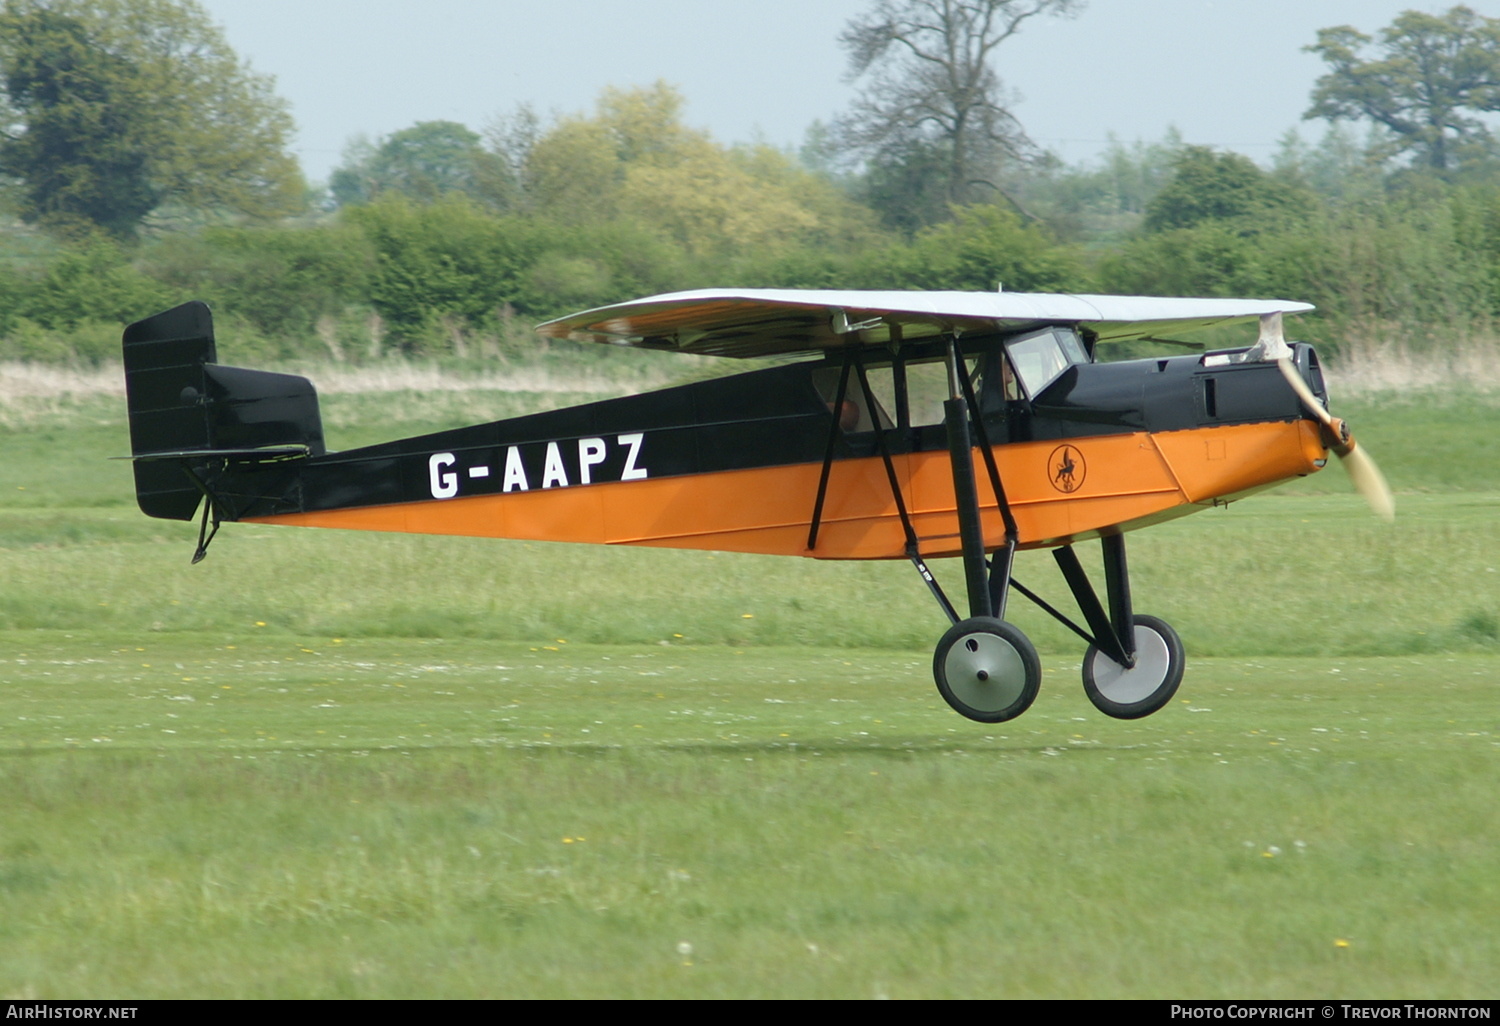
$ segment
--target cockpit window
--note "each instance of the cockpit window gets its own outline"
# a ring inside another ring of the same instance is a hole
[[[883,430],[893,428],[892,416],[900,419],[903,415],[896,378],[898,372],[892,363],[867,365],[867,376],[875,401],[875,419],[870,417],[858,376],[851,372],[840,422],[845,433],[862,433],[874,430],[877,423]],[[944,420],[944,402],[950,395],[947,365],[942,357],[933,357],[924,361],[903,364],[898,375],[904,378],[906,406],[904,423],[916,427],[942,424]],[[813,383],[831,410],[836,396],[841,367],[827,366],[813,371]],[[965,357],[971,379],[979,373],[979,357]]]
[[[1050,327],[1017,337],[1006,342],[1011,361],[1028,397],[1035,397],[1071,365],[1088,362],[1087,352],[1075,331],[1062,327]]]
[[[882,374],[873,369],[867,373],[875,400],[874,411],[869,409],[857,374],[850,373],[842,409],[838,411],[841,429],[846,433],[861,433],[875,430],[877,423],[881,429],[890,429],[893,425],[884,404],[891,402],[888,369]],[[825,367],[813,371],[813,382],[831,411],[837,395],[837,387],[842,370],[838,367]]]

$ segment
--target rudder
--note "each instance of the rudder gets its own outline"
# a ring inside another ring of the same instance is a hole
[[[147,516],[190,521],[205,493],[202,476],[194,471],[223,459],[250,460],[321,455],[325,450],[316,393],[310,381],[298,376],[218,365],[211,312],[204,302],[192,301],[127,326],[122,339],[131,440],[138,505]]]

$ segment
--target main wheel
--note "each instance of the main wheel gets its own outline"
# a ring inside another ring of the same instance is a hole
[[[1136,655],[1136,664],[1129,668],[1122,667],[1092,644],[1085,654],[1082,671],[1085,692],[1096,708],[1110,716],[1122,719],[1140,718],[1158,711],[1174,696],[1183,676],[1185,656],[1180,637],[1166,622],[1152,616],[1138,615],[1133,618]]]
[[[1026,711],[1035,699],[1040,685],[1040,663],[1034,646],[1019,629],[1007,622],[989,617],[975,617],[957,623],[946,632],[935,648],[933,673],[940,695],[961,715],[980,722],[994,723],[1009,720]]]

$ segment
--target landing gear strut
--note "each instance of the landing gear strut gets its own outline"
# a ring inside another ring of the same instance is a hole
[[[1089,642],[1083,665],[1084,692],[1097,709],[1113,717],[1130,720],[1154,713],[1170,700],[1183,677],[1184,651],[1176,632],[1160,618],[1133,614],[1123,536],[1102,537],[1108,609],[1097,596],[1070,544],[1054,550],[1054,556],[1089,628],[1083,629],[1011,577],[1012,561],[1019,539],[967,370],[954,337],[949,343],[948,364],[951,396],[944,407],[970,615],[961,621],[923,563],[897,492],[907,530],[908,554],[954,623],[935,646],[933,675],[940,694],[959,714],[984,723],[1002,722],[1020,715],[1033,703],[1040,685],[1040,663],[1034,646],[1018,628],[1003,619],[1009,593],[1013,587]],[[975,431],[989,481],[1005,526],[1005,544],[989,559],[986,555],[972,452],[971,423]]]
[[[908,556],[952,624],[934,648],[933,675],[940,694],[959,714],[982,723],[1004,722],[1025,712],[1035,700],[1040,684],[1040,663],[1034,646],[1018,628],[1004,619],[1010,591],[1019,592],[1081,637],[1088,647],[1083,666],[1084,691],[1097,709],[1115,718],[1134,719],[1154,713],[1170,700],[1183,677],[1183,645],[1173,629],[1158,618],[1133,614],[1123,536],[1102,536],[1107,607],[1096,594],[1071,545],[1054,548],[1054,556],[1089,628],[1082,628],[1012,577],[1013,557],[1019,546],[1019,533],[1006,496],[975,393],[955,337],[948,339],[949,399],[943,402],[968,603],[968,617],[961,617],[924,562],[883,429],[873,431],[904,532]],[[992,553],[986,553],[973,454],[976,442],[1004,529],[1004,544]],[[858,385],[868,409],[877,409],[858,347],[847,349],[833,408],[841,409],[850,387]],[[831,418],[824,460],[808,538],[808,550],[816,547],[837,439],[843,430],[837,415]]]
[[[1123,575],[1124,549],[1120,538],[1104,538],[1106,578],[1119,584],[1110,588],[1110,608],[1107,613],[1082,571],[1071,545],[1053,552],[1093,633],[1087,631],[1012,577],[1006,587],[1025,596],[1089,644],[1081,666],[1085,695],[1098,710],[1117,719],[1137,719],[1158,711],[1172,699],[1183,677],[1185,658],[1183,645],[1175,630],[1160,618],[1131,612]],[[1034,646],[1014,624],[987,615],[958,620],[944,598],[940,598],[955,622],[938,643],[934,655],[934,677],[941,696],[960,714],[981,722],[1001,722],[1018,716],[1034,702],[1041,668]],[[1123,635],[1115,631],[1116,622],[1129,622],[1133,628]],[[991,568],[1001,565],[1004,549],[991,562]],[[929,578],[929,586],[942,595]]]

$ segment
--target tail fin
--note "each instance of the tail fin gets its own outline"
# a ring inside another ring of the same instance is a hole
[[[154,517],[190,521],[206,491],[195,469],[226,458],[249,461],[321,455],[325,450],[317,397],[312,384],[303,377],[217,365],[211,313],[206,304],[195,300],[128,326],[122,336],[130,430],[138,504],[143,512]]]

